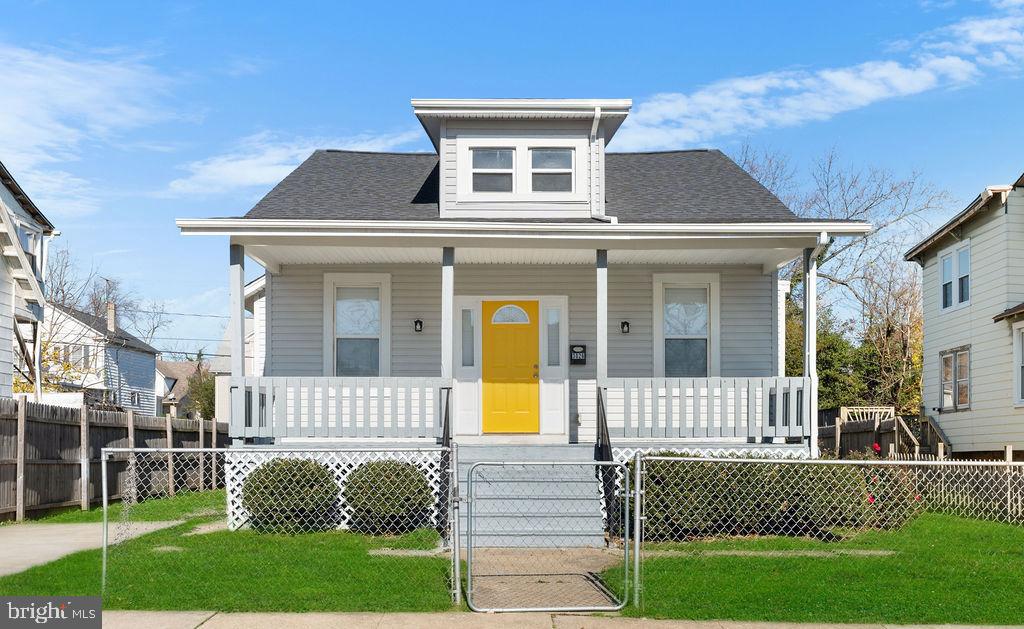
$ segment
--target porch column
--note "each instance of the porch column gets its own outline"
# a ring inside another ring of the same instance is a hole
[[[454,247],[444,247],[442,253],[441,306],[441,378],[453,378],[453,338],[454,316]]]
[[[819,457],[817,412],[818,406],[816,355],[816,310],[817,302],[816,289],[818,248],[804,249],[804,376],[812,379],[810,391],[809,410],[809,416],[804,418],[805,426],[809,426],[809,445],[811,458]],[[838,441],[838,429],[836,435]]]
[[[596,250],[596,346],[595,350],[596,366],[596,376],[599,381],[607,378],[608,314],[607,265],[607,250],[600,249]]]
[[[241,377],[245,375],[244,320],[244,246],[235,244],[231,244],[229,248],[229,261],[230,267],[229,274],[230,300],[229,327],[230,331],[231,377]]]
[[[804,249],[804,377],[816,377],[816,289],[817,261],[814,249]]]

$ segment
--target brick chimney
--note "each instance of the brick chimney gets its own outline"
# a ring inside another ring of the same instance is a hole
[[[117,328],[116,321],[116,309],[115,304],[111,301],[107,301],[107,307],[106,322],[107,332],[111,334],[115,333]]]

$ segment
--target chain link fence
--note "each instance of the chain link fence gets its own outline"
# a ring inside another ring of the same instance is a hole
[[[434,611],[448,609],[459,600],[459,565],[456,552],[457,518],[452,507],[456,490],[455,451],[443,447],[330,449],[243,448],[214,450],[162,449],[121,449],[104,451],[104,475],[109,460],[123,459],[124,489],[121,503],[105,506],[103,561],[103,593],[116,607],[120,600],[136,608],[236,610]]]
[[[1024,526],[1024,464],[997,462],[920,462],[869,460],[780,460],[683,457],[637,454],[630,468],[637,472],[635,488],[641,497],[634,514],[640,539],[635,552],[635,596],[643,607],[650,601],[647,583],[665,584],[681,576],[685,565],[672,559],[689,558],[702,561],[722,557],[759,559],[797,557],[884,556],[901,541],[885,535],[858,544],[851,550],[842,544],[870,532],[897,534],[923,516],[936,515],[961,521]],[[940,531],[960,526],[948,520],[933,520],[924,534],[941,536]],[[937,538],[937,543],[958,543]],[[992,552],[1005,551],[993,545]],[[668,590],[660,586],[659,596]]]
[[[623,464],[607,462],[531,462],[527,463],[476,463],[469,469],[466,538],[467,560],[467,602],[473,611],[612,611],[624,607],[628,590],[630,505],[628,486],[629,473]]]

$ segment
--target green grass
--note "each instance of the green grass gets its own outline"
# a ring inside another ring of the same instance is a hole
[[[767,538],[650,545],[650,550],[727,550],[874,549],[895,551],[896,555],[880,557],[835,556],[823,558],[808,557],[688,556],[646,558],[643,564],[644,586],[643,609],[627,608],[627,615],[700,620],[716,619],[802,622],[1015,624],[1024,620],[1024,528],[935,514],[921,515],[899,532],[872,531],[841,542],[824,542],[794,538]],[[621,582],[621,575],[615,570],[606,575],[608,583]]]
[[[208,495],[189,495],[154,501],[138,506],[131,516],[140,520],[187,520],[183,524],[148,534],[110,548],[105,608],[114,609],[253,611],[439,611],[452,609],[446,582],[449,560],[443,556],[431,557],[374,556],[368,553],[374,548],[433,549],[439,544],[437,532],[421,530],[394,538],[377,538],[339,531],[291,536],[260,534],[249,531],[219,531],[198,535],[185,535],[199,524],[220,519],[210,515],[212,505],[223,507],[223,492],[212,492]],[[80,552],[18,574],[0,578],[0,595],[99,595],[101,552],[97,550]],[[96,521],[93,512],[57,515],[47,521]]]
[[[226,513],[226,495],[224,490],[184,493],[172,498],[146,500],[131,507],[130,519],[134,521],[163,521],[191,519],[216,513],[221,514]],[[94,508],[87,511],[72,509],[48,515],[36,520],[45,523],[81,523],[102,521],[102,508]],[[117,522],[123,516],[123,503],[115,502],[108,507],[108,517],[110,522]]]

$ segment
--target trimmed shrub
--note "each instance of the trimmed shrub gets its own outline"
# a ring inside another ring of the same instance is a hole
[[[396,461],[376,461],[363,464],[349,475],[343,492],[344,498],[352,513],[351,528],[356,531],[373,535],[398,535],[431,525],[430,511],[434,501],[433,493],[423,472],[413,464]]]
[[[308,459],[278,458],[263,464],[247,476],[242,486],[242,503],[248,514],[252,529],[259,532],[290,534],[331,530],[338,526],[338,505],[339,489],[333,474],[326,466]]]

